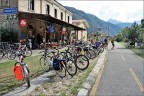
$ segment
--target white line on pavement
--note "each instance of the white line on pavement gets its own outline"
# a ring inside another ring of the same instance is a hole
[[[126,60],[124,56],[122,55],[121,55],[124,61]]]

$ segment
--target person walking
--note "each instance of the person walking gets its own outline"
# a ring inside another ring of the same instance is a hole
[[[108,40],[107,36],[104,40],[104,48],[107,49],[108,45]]]
[[[112,38],[111,43],[112,43],[112,47],[111,50],[114,50],[115,45],[114,42],[114,38]]]

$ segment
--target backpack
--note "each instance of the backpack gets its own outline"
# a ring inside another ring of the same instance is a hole
[[[56,58],[53,60],[53,66],[54,70],[60,70],[60,60]]]

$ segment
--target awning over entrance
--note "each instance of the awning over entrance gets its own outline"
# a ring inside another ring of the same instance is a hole
[[[33,13],[23,12],[19,12],[19,14],[25,14],[30,15],[35,18],[35,17],[42,20],[52,22],[50,23],[55,23],[63,26],[70,27],[71,27],[75,30],[86,30],[83,28],[81,28],[72,24],[66,22],[55,18],[49,15],[41,14]]]

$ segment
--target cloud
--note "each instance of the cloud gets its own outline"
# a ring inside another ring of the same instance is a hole
[[[106,21],[109,19],[114,19],[119,21],[128,22],[133,22],[137,20],[141,20],[143,17],[143,1],[72,1],[68,0],[70,1],[57,1],[60,2],[62,5],[67,6],[74,7],[80,10],[82,10],[87,13],[93,14],[97,16],[99,18]]]

